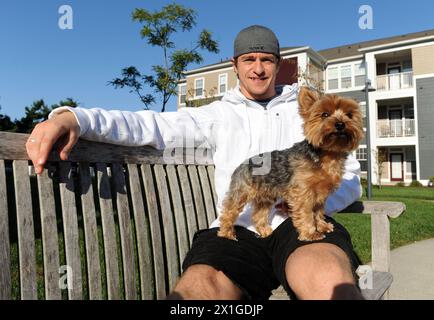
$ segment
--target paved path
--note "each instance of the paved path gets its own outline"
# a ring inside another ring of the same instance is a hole
[[[409,300],[418,299],[434,299],[434,239],[421,241],[395,249],[391,251],[391,270],[394,280],[390,290],[389,299]]]

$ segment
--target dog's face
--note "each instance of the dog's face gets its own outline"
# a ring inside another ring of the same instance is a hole
[[[334,152],[347,152],[355,150],[363,136],[363,128],[362,115],[358,103],[354,100],[333,95],[327,95],[320,97],[318,93],[305,87],[301,87],[299,92],[298,101],[300,110],[300,114],[304,120],[304,131],[306,139],[315,147]]]

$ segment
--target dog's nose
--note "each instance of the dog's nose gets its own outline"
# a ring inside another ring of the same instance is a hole
[[[342,122],[336,122],[335,124],[335,128],[339,131],[340,131],[344,130],[345,126],[346,125]]]

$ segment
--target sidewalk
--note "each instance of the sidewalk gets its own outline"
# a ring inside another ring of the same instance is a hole
[[[414,299],[434,299],[434,239],[430,239],[403,246],[391,251],[391,272],[394,279],[389,292],[389,299],[409,300]]]

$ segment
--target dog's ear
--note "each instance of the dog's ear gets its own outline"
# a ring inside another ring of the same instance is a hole
[[[311,107],[316,101],[320,99],[320,94],[316,91],[312,90],[305,86],[304,86],[300,88],[298,95],[298,102],[300,110],[300,115],[304,116],[308,113],[309,113]]]

